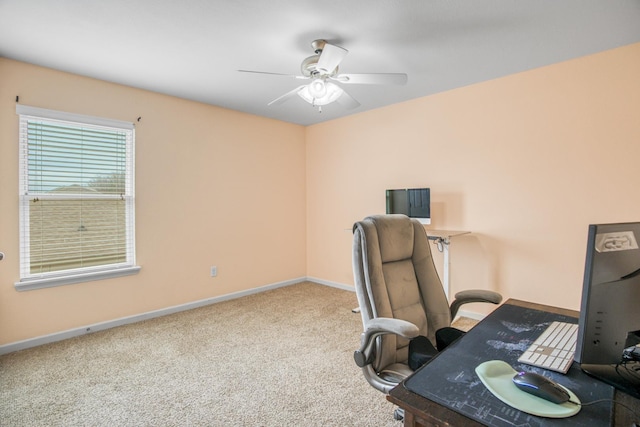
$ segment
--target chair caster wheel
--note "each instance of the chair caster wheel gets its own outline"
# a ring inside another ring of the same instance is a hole
[[[404,410],[400,408],[396,408],[394,411],[394,419],[398,421],[402,421],[404,418]]]

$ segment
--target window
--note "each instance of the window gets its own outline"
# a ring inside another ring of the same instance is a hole
[[[17,110],[20,120],[20,258],[21,280],[15,285],[18,290],[34,289],[137,273],[139,269],[135,264],[134,215],[134,128],[132,123],[98,118],[18,105]]]

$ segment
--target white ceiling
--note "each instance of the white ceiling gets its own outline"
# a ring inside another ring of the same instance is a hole
[[[640,41],[640,0],[239,0],[0,0],[0,56],[65,71],[298,124],[308,125],[594,53]],[[314,53],[310,44],[315,39],[325,39],[350,51],[339,68],[344,73],[407,73],[409,82],[406,86],[377,86],[349,85],[343,87],[363,105],[353,111],[336,104],[325,106],[322,113],[297,97],[281,105],[268,107],[269,102],[297,86],[300,82],[286,77],[238,73],[242,69],[298,75],[301,61]]]

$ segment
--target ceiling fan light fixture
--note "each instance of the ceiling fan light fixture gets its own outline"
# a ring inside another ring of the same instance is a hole
[[[343,93],[343,89],[336,85],[330,82],[326,82],[318,79],[315,80],[298,91],[298,95],[307,102],[315,106],[320,106],[329,104],[335,102]],[[325,92],[323,96],[317,97],[314,96],[311,86],[318,81],[321,81],[324,86]]]

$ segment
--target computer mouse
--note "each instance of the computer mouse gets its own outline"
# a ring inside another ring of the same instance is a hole
[[[531,372],[520,372],[513,376],[513,382],[519,389],[548,401],[559,404],[569,401],[570,397],[567,391],[558,384],[542,375]]]

